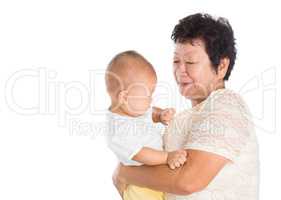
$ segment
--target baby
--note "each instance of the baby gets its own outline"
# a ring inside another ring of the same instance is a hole
[[[105,77],[106,81],[107,91],[111,99],[111,104],[107,115],[108,127],[107,140],[109,148],[113,151],[121,163],[125,165],[138,166],[143,164],[148,165],[154,165],[167,164],[172,169],[179,167],[185,163],[186,159],[186,152],[182,150],[167,152],[163,150],[162,134],[163,128],[163,124],[167,125],[175,113],[174,108],[162,109],[155,107],[151,107],[152,97],[157,80],[156,72],[151,64],[141,55],[134,51],[126,51],[115,56],[111,61],[108,66]],[[163,193],[145,188],[129,185],[122,195],[125,200],[139,200],[143,199],[152,200],[164,200]]]

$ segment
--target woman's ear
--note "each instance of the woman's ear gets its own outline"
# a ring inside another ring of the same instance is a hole
[[[128,91],[126,90],[121,90],[118,95],[118,101],[119,105],[127,104],[128,95]]]
[[[227,72],[229,65],[230,61],[229,58],[225,57],[226,58],[222,58],[220,61],[220,63],[218,67],[217,72],[219,79],[223,80]]]

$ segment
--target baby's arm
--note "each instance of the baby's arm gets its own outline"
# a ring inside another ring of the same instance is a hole
[[[166,125],[171,121],[175,113],[175,109],[174,108],[170,108],[162,109],[158,107],[153,107],[152,118],[153,122],[158,123],[160,122]]]
[[[143,147],[132,159],[138,162],[148,165],[153,165],[168,164],[171,169],[175,169],[176,167],[180,167],[186,160],[186,155],[187,155],[185,150],[181,150],[169,152],[157,150],[147,147]]]
[[[143,147],[132,159],[138,162],[148,165],[153,165],[166,164],[167,162],[168,156],[168,152],[157,150],[147,147]]]

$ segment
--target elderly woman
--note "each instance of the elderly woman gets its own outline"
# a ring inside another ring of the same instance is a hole
[[[168,152],[181,148],[186,149],[188,155],[186,164],[175,170],[170,170],[166,165],[130,167],[119,165],[116,169],[113,177],[115,185],[121,194],[127,184],[133,184],[165,192],[168,200],[182,199],[189,200],[206,200],[210,199],[237,200],[253,200],[258,199],[258,151],[256,137],[249,110],[240,95],[229,89],[225,88],[225,83],[229,78],[234,65],[236,56],[235,41],[232,29],[227,20],[223,18],[214,19],[211,15],[201,13],[188,16],[180,21],[173,30],[172,37],[175,43],[175,48],[173,64],[175,79],[178,85],[180,94],[191,101],[192,108],[181,112],[174,119],[167,128],[165,136],[165,147]]]

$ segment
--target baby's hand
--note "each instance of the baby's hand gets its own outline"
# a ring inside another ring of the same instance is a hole
[[[173,169],[177,168],[184,164],[186,161],[187,154],[185,150],[182,149],[182,150],[173,151],[168,153],[167,163],[170,168]]]
[[[166,125],[170,124],[169,123],[173,118],[175,114],[175,109],[173,108],[165,108],[167,109],[163,109],[160,114],[160,122]]]

